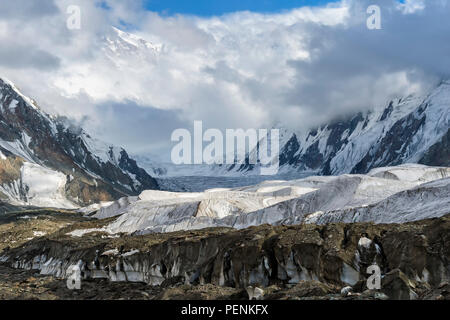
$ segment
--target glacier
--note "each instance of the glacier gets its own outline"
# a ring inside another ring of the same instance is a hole
[[[89,232],[101,231],[111,234],[127,233],[132,234],[143,234],[220,227],[242,229],[263,224],[282,225],[309,223],[320,224],[346,222],[400,223],[442,216],[450,213],[450,167],[435,167],[413,164],[406,164],[401,166],[377,168],[372,170],[367,174],[346,174],[338,176],[312,176],[301,179],[286,181],[272,180],[245,187],[208,189],[203,192],[172,192],[151,190],[142,192],[138,197],[124,198],[87,213],[98,219],[117,217],[101,229],[72,231],[72,236],[81,236]]]

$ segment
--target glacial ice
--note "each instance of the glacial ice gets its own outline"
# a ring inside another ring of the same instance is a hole
[[[116,219],[101,230],[111,234],[122,233],[131,233],[144,234],[158,232],[168,232],[216,227],[244,228],[264,224],[293,224],[308,223],[321,224],[333,222],[354,222],[397,223],[442,216],[450,212],[450,168],[434,167],[409,164],[396,167],[378,168],[365,175],[315,176],[289,181],[267,181],[252,186],[229,189],[213,189],[195,193],[181,193],[158,191],[145,191],[138,197],[124,198],[100,209],[93,217],[98,218],[117,217]],[[73,234],[81,235],[89,232],[89,230],[76,230]]]

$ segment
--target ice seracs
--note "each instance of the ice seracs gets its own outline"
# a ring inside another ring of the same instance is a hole
[[[367,235],[362,235],[358,242],[358,247],[364,248],[366,249],[370,248],[371,243],[372,245],[372,239],[371,241],[368,237],[367,239]]]
[[[398,192],[380,201],[367,206],[333,210],[314,215],[309,215],[303,220],[307,223],[324,224],[328,223],[341,222],[347,223],[358,222],[393,223],[399,223],[443,216],[450,213],[450,177],[421,184],[413,188]]]
[[[211,227],[228,227],[240,229],[263,224],[298,224],[302,223],[321,224],[336,222],[370,222],[381,223],[414,221],[434,217],[439,217],[450,213],[450,168],[415,165],[406,165],[398,167],[379,168],[366,175],[319,176],[289,181],[267,181],[257,185],[231,189],[215,189],[194,193],[180,193],[157,191],[145,191],[138,197],[122,199],[100,209],[93,217],[100,218],[117,217],[114,221],[103,227],[101,231],[113,234],[125,232],[141,234],[206,228]],[[370,246],[372,240],[361,237],[360,246]],[[91,232],[87,230],[76,230],[71,233],[78,236]]]

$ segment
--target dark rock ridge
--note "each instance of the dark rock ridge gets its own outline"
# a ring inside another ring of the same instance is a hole
[[[72,127],[66,119],[53,117],[41,111],[34,101],[22,95],[14,85],[0,79],[0,142],[0,150],[6,159],[2,159],[0,166],[5,174],[0,174],[0,184],[9,183],[18,176],[5,178],[6,173],[20,170],[21,165],[16,162],[20,161],[31,162],[67,175],[65,190],[67,198],[76,203],[83,205],[101,201],[112,200],[128,195],[136,195],[147,189],[158,189],[157,182],[143,169],[138,166],[134,160],[130,158],[124,149],[104,144],[91,137],[80,128]],[[15,159],[16,165],[12,167],[11,162]],[[9,163],[7,168],[5,164],[7,159]],[[25,191],[21,196],[25,198]]]
[[[438,166],[450,166],[450,128],[446,134],[442,138],[442,139],[432,146],[423,156],[419,162],[421,164],[428,164]]]
[[[69,266],[77,265],[81,268],[84,279],[107,279],[114,282],[140,282],[155,286],[200,286],[209,284],[222,287],[246,288],[251,285],[264,288],[268,298],[277,298],[277,291],[288,290],[291,295],[325,295],[346,288],[343,295],[362,296],[369,294],[392,299],[423,299],[439,292],[439,300],[447,294],[438,288],[448,288],[450,277],[450,216],[410,223],[377,225],[371,223],[285,226],[273,226],[265,225],[242,230],[220,228],[168,234],[154,234],[143,236],[132,236],[112,237],[100,232],[87,234],[80,238],[71,237],[68,232],[88,225],[73,225],[48,236],[35,239],[19,247],[5,251],[0,256],[0,261],[13,268],[40,270],[41,274],[67,278]],[[367,267],[375,263],[379,266],[382,274],[381,290],[367,290]],[[102,221],[96,221],[96,228],[100,227]]]

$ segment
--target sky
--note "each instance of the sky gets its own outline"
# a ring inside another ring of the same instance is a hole
[[[205,128],[259,128],[284,127],[297,131],[306,130],[347,114],[386,106],[390,99],[416,94],[424,94],[444,78],[450,78],[450,0],[343,0],[329,3],[312,1],[175,1],[105,0],[101,1],[83,0],[0,1],[0,76],[11,80],[27,95],[33,98],[46,112],[67,117],[100,139],[122,146],[132,154],[149,155],[155,159],[168,160],[172,143],[169,137],[176,128],[191,128],[194,120],[202,120]],[[367,7],[375,3],[381,8],[381,30],[367,29]],[[69,29],[66,24],[73,12],[67,9],[75,4],[80,10],[80,29]]]
[[[182,14],[187,14],[201,16],[216,16],[239,11],[249,11],[263,13],[270,13],[279,12],[306,6],[318,6],[333,2],[328,0],[233,0],[221,1],[201,0],[191,1],[169,0],[146,0],[144,4],[145,9],[167,15]]]

